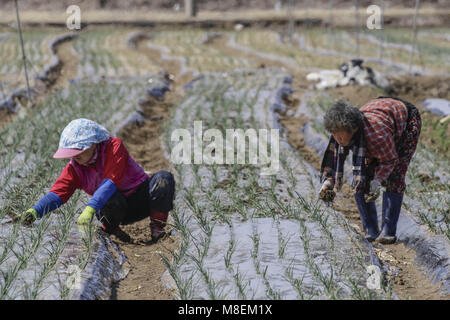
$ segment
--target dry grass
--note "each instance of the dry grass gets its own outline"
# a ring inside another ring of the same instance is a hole
[[[246,10],[219,12],[200,11],[195,19],[191,19],[185,16],[183,12],[157,11],[148,12],[144,11],[139,11],[99,10],[81,11],[82,23],[103,22],[124,22],[147,21],[158,22],[162,23],[196,21],[198,22],[211,20],[218,21],[252,20],[256,21],[261,20],[284,20],[288,17],[285,10],[276,11],[274,10],[251,10]],[[68,16],[65,12],[49,11],[21,11],[21,20],[25,23],[65,23]],[[294,10],[291,15],[296,19],[320,19],[326,22],[330,18],[330,13],[328,9],[315,9],[311,8],[306,10]],[[355,19],[355,12],[353,8],[333,10],[334,19],[333,19],[335,26],[353,26]],[[411,18],[414,14],[414,7],[410,8],[388,8],[385,12],[385,18]],[[420,9],[420,16],[441,16],[444,18],[450,14],[450,9],[438,9],[430,7],[424,7]],[[15,16],[8,11],[0,10],[0,21],[7,23],[15,22]],[[367,16],[366,8],[360,8],[359,13],[361,21],[364,21],[363,17]],[[437,21],[427,21],[427,24],[439,25]]]

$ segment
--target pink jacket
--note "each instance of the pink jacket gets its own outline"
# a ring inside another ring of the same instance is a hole
[[[97,157],[95,164],[91,166],[84,166],[71,159],[55,183],[50,191],[57,194],[61,198],[63,203],[67,201],[76,189],[82,189],[88,194],[92,196],[104,179],[111,179],[117,187],[117,189],[121,191],[126,195],[133,193],[135,190],[148,176],[140,165],[131,157],[120,139],[111,136],[108,140],[103,142],[98,145],[95,156]]]

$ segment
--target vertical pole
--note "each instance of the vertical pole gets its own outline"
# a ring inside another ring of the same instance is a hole
[[[412,49],[410,57],[409,66],[409,73],[411,73],[412,69],[412,64],[413,62],[416,45],[417,35],[417,18],[420,4],[420,0],[416,0],[415,12],[414,16],[413,25],[413,42]]]
[[[334,23],[333,19],[334,17],[333,14],[334,6],[334,2],[335,1],[331,0],[329,2],[329,18],[328,31],[327,29],[328,35],[328,50],[331,50],[331,45],[332,41],[334,46],[334,36],[332,40],[331,31]]]
[[[19,14],[17,0],[15,0],[15,3],[16,15],[18,27],[20,42],[22,54],[23,63],[26,81],[27,89],[28,99],[33,103],[31,96],[31,94],[29,82],[27,67],[23,41],[21,26]]]
[[[196,0],[185,0],[185,12],[188,17],[194,17],[197,15],[197,11]]]
[[[289,0],[289,4],[287,8],[288,22],[288,33],[291,46],[293,43],[294,24],[293,9],[294,11],[294,0]]]
[[[360,56],[360,43],[359,34],[360,30],[359,13],[359,9],[358,0],[354,0],[355,17],[356,37],[356,53],[358,60]]]

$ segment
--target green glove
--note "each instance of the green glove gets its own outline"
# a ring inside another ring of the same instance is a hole
[[[81,214],[78,219],[78,224],[82,224],[83,225],[91,223],[92,220],[94,215],[95,215],[96,211],[95,209],[89,206],[86,206],[86,207]]]
[[[34,221],[38,219],[37,213],[35,209],[33,208],[31,208],[26,211],[21,213],[17,215],[13,218],[14,222],[19,221],[23,223],[25,225],[31,225]]]

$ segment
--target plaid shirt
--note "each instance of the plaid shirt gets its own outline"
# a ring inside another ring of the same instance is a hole
[[[364,130],[366,150],[366,158],[370,161],[377,158],[379,164],[376,168],[374,178],[381,182],[385,182],[398,162],[398,155],[396,150],[396,146],[399,142],[407,123],[407,108],[402,102],[389,98],[382,99],[375,99],[370,101],[360,108],[364,115]]]

